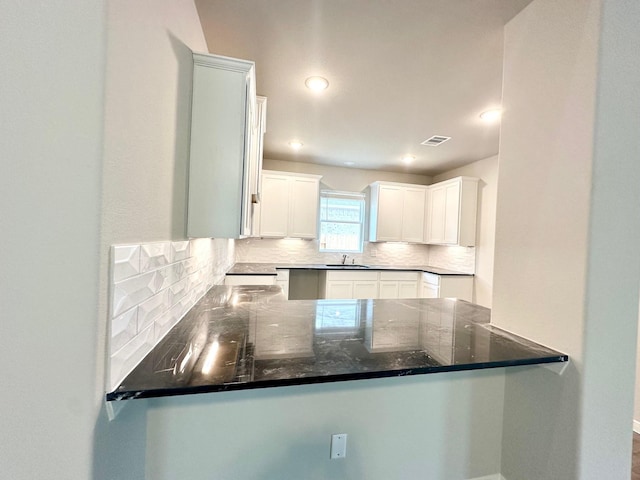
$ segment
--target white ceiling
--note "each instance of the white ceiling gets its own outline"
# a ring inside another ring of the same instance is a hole
[[[265,137],[265,158],[343,166],[348,162],[356,162],[352,167],[416,173],[430,175],[494,155],[498,152],[499,124],[486,125],[478,117],[483,110],[500,105],[501,92],[503,26],[532,0],[195,0],[210,53],[255,60],[258,94],[268,97],[267,133]],[[313,75],[325,76],[331,83],[323,94],[312,94],[304,85],[305,78]],[[421,142],[433,135],[451,136],[450,140],[437,147],[421,146]],[[290,149],[288,142],[295,137],[305,144],[297,153]],[[409,168],[399,160],[405,154],[415,155],[416,160]]]

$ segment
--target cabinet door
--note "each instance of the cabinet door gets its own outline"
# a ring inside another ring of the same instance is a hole
[[[417,298],[417,285],[418,285],[416,281],[399,281],[398,284],[398,298]]]
[[[379,285],[379,298],[384,299],[395,299],[399,298],[399,294],[398,290],[399,282],[390,280],[380,280]]]
[[[378,281],[368,281],[360,280],[353,282],[353,298],[358,299],[373,299],[378,298]]]
[[[398,186],[380,185],[379,190],[378,208],[377,241],[402,241],[402,227],[403,221],[402,216],[403,206],[403,188]]]
[[[422,287],[421,298],[439,298],[439,287],[435,285],[426,282],[422,282]]]
[[[443,243],[450,244],[458,244],[458,238],[460,215],[460,183],[446,185],[444,196],[445,196],[444,217],[444,234]]]
[[[425,188],[414,188],[408,187],[404,189],[402,217],[402,240],[408,242],[420,243],[424,242],[425,197]]]
[[[443,243],[444,239],[445,223],[446,190],[442,187],[436,187],[428,190],[428,215],[427,220],[428,224],[427,233],[427,243]]]
[[[446,298],[450,297],[473,302],[473,286],[474,278],[470,276],[443,276],[441,282],[440,295],[442,298]]]
[[[319,184],[318,180],[309,178],[300,178],[292,177],[290,180],[290,188],[291,195],[289,204],[290,206],[290,217],[289,232],[288,236],[299,238],[316,238],[317,234],[317,222],[319,195]]]
[[[325,298],[330,299],[353,299],[353,281],[336,281],[332,280],[327,282],[326,287],[326,294]]]
[[[269,175],[264,174],[262,180],[262,195],[260,211],[260,235],[264,237],[286,237],[288,234],[289,208],[289,180],[287,176]]]
[[[255,100],[254,89],[254,63],[248,61],[212,55],[194,53],[189,170],[188,206],[187,213],[187,234],[191,237],[237,238],[251,234],[248,206],[247,178],[250,144],[250,132],[246,129]]]

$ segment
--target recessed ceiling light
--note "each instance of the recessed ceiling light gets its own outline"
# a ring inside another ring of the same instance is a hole
[[[407,165],[413,163],[413,162],[415,159],[415,157],[411,155],[406,155],[402,157],[402,162]]]
[[[305,81],[305,85],[311,90],[316,92],[320,92],[328,88],[329,84],[328,80],[326,78],[318,76],[308,77]]]
[[[303,145],[303,144],[301,141],[297,140],[292,140],[288,143],[291,148],[295,150],[299,150]]]
[[[355,162],[351,161],[346,161],[344,162],[343,162],[345,166],[354,166],[355,164]]]
[[[493,123],[499,121],[501,117],[502,111],[501,109],[492,109],[481,113],[480,118],[484,121],[488,123]]]

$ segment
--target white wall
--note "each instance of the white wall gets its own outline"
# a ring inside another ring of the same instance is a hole
[[[300,173],[318,174],[324,176],[321,180],[323,187],[334,190],[349,191],[353,191],[358,192],[363,190],[371,183],[377,181],[387,181],[416,184],[427,185],[431,183],[431,177],[423,175],[418,175],[405,173],[330,166],[270,159],[265,159],[263,163],[263,168],[269,170],[286,171]]]
[[[498,182],[498,156],[493,156],[438,175],[433,178],[434,183],[442,181],[459,176],[467,176],[480,178],[478,198],[478,209],[475,254],[474,302],[489,308],[492,306],[495,235],[495,225]]]
[[[639,3],[630,1],[536,0],[506,26],[502,120],[494,276],[493,323],[570,354],[572,363],[561,378],[541,369],[508,371],[506,377],[502,474],[509,480],[628,478],[630,466],[633,375],[638,304],[640,218],[637,214],[640,174],[637,120],[640,116],[639,104],[628,99],[640,98],[637,24],[640,20]]]
[[[2,367],[2,392],[0,396],[0,477],[15,480],[47,479],[60,480],[91,478],[93,429],[101,395],[95,377],[99,262],[100,178],[102,157],[104,48],[105,36],[104,1],[94,0],[37,3],[9,0],[3,1],[0,19],[0,110],[0,231],[3,237],[0,252],[0,363]]]

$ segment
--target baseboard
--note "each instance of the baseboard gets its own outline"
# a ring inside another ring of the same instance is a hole
[[[640,434],[640,421],[636,420],[634,420],[633,423],[633,431]]]
[[[468,480],[507,480],[501,474],[498,473],[494,474],[480,477],[476,477]]]

